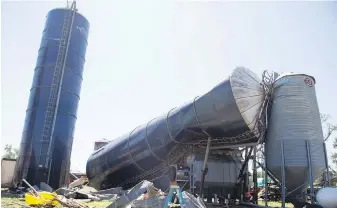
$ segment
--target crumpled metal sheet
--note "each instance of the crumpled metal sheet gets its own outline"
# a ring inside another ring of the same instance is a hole
[[[120,196],[115,196],[112,200],[111,198],[112,203],[107,208],[150,208],[148,207],[156,208],[160,208],[164,207],[167,197],[159,193],[161,192],[156,192],[152,182],[146,181],[142,181],[135,186],[129,190],[127,194]],[[203,202],[200,197],[196,198],[191,194],[185,191],[183,193],[183,197],[185,201],[184,208],[207,208]],[[145,199],[143,198],[145,191],[148,197]]]
[[[251,78],[253,73],[246,69],[241,67],[234,70],[232,76],[222,82],[205,94],[192,100],[179,108],[174,108],[170,110],[166,114],[154,119],[143,125],[137,127],[130,132],[120,137],[115,139],[100,149],[95,151],[88,160],[87,165],[87,175],[92,185],[98,189],[104,189],[117,186],[123,182],[137,175],[149,170],[163,162],[166,158],[174,146],[187,142],[199,140],[205,140],[210,136],[214,138],[235,136],[250,130],[246,121],[254,121],[256,108],[262,105],[260,86],[255,79]],[[239,83],[241,77],[248,77],[244,83],[232,85],[231,78],[233,78],[233,82]],[[250,96],[249,92],[253,91],[250,87],[249,82],[254,82],[252,86],[255,90],[254,95]],[[238,107],[239,100],[243,100],[244,103]],[[249,109],[255,109],[251,113]],[[245,114],[248,110],[250,114]]]

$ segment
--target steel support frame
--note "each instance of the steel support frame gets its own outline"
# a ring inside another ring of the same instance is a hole
[[[266,171],[267,169],[267,173],[271,180],[273,180],[273,182],[274,182],[278,185],[282,184],[276,179],[274,175],[272,175],[272,174],[267,167],[264,167],[267,165],[262,165],[261,163],[257,162],[257,165],[263,169],[263,171]]]
[[[241,192],[240,201],[243,201],[244,196],[246,193],[246,188],[243,183],[243,181],[249,181],[248,173],[248,162],[251,156],[254,147],[251,147],[250,149],[247,146],[245,149],[245,159],[243,163],[242,164],[240,171],[239,170],[238,183],[236,184],[240,185]],[[246,177],[244,178],[248,178],[248,180],[243,180],[244,176]],[[248,152],[248,148],[249,150]],[[244,173],[245,171],[245,175]]]
[[[264,195],[265,205],[267,208],[268,204],[268,173],[267,164],[266,149],[266,141],[264,144],[264,153],[263,151],[264,159],[264,188],[265,190]]]
[[[246,151],[245,158],[245,159],[240,170],[238,179],[239,183],[241,183],[243,176],[244,171],[246,170],[246,166],[248,165],[248,162],[250,158],[253,151],[253,147],[251,147],[249,151]]]
[[[210,137],[208,137],[207,148],[206,146],[206,151],[204,159],[203,169],[202,170],[201,181],[200,190],[200,194],[203,195],[204,182],[206,174],[207,174],[207,165],[209,153],[211,142],[212,138]]]
[[[254,185],[253,196],[253,201],[256,205],[257,204],[258,198],[257,190],[258,186],[257,181],[257,164],[256,166],[257,160],[256,162],[257,158],[257,148],[256,146],[252,147],[254,148],[253,150],[254,154],[253,159],[253,181]]]

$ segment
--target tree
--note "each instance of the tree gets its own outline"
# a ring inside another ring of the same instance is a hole
[[[18,155],[18,149],[12,147],[12,145],[6,144],[4,150],[5,152],[2,158],[11,159],[17,159]]]
[[[330,115],[326,114],[321,114],[321,118],[322,126],[324,137],[324,141],[327,141],[333,134],[333,133],[337,131],[337,125],[335,124],[331,124],[329,120],[331,117]],[[337,165],[337,152],[336,152],[331,155],[331,159],[332,158],[334,164]],[[333,148],[336,149],[337,149],[337,137],[334,138]]]
[[[335,124],[331,124],[329,120],[330,120],[331,116],[327,114],[321,114],[320,117],[321,115],[321,120],[322,126],[324,137],[324,141],[327,141],[334,132],[337,131],[337,125]],[[337,138],[336,136],[335,141]]]
[[[337,167],[337,152],[336,152],[332,154],[331,157],[333,161],[333,162]],[[335,149],[337,149],[337,136],[334,140],[333,147]]]

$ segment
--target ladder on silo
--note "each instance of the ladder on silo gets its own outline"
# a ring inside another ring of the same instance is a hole
[[[63,79],[65,67],[71,34],[74,19],[76,11],[76,2],[74,1],[71,6],[69,13],[66,13],[64,20],[61,37],[60,38],[59,48],[56,61],[55,68],[53,75],[52,83],[46,110],[42,134],[40,153],[38,167],[42,168],[46,171],[48,179],[47,178],[47,183],[49,183],[51,165],[52,161],[52,150],[53,136],[60,97],[61,90]],[[48,144],[48,148],[46,152],[46,150]]]

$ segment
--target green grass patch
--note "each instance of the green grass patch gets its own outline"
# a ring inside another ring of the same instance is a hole
[[[282,207],[282,202],[280,202],[268,201],[268,207]],[[292,208],[294,207],[293,204],[289,203],[286,203],[286,207],[288,208]],[[265,202],[263,201],[258,201],[258,204],[262,206],[265,206]]]
[[[4,208],[18,208],[29,207],[26,203],[23,198],[15,198],[5,197],[1,197],[1,207]]]
[[[82,204],[85,204],[89,206],[90,207],[101,208],[105,208],[113,202],[106,200],[102,200],[104,201],[92,201],[84,203]]]
[[[1,208],[18,208],[31,207],[25,202],[24,198],[17,198],[5,197],[1,197]],[[81,202],[78,200],[80,203],[88,205],[90,207],[101,208],[105,208],[113,202],[107,200],[99,201]],[[63,206],[59,206],[57,207],[61,207]]]

